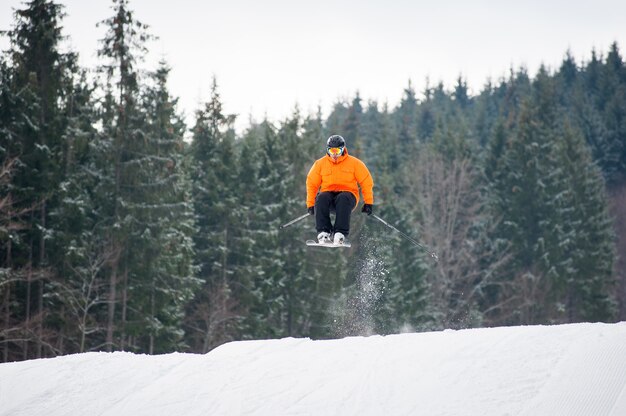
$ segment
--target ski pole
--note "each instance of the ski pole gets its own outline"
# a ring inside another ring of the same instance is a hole
[[[287,227],[310,216],[310,214],[308,213],[296,218],[289,222],[285,224],[280,226],[279,229],[282,229]]]
[[[423,250],[427,253],[438,262],[438,257],[436,253],[430,250],[425,246],[411,237],[396,228],[375,214],[372,214],[372,218],[373,217],[391,229],[397,232],[412,243]]]

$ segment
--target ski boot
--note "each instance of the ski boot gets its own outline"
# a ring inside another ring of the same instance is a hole
[[[340,232],[336,232],[334,235],[333,243],[336,245],[343,245],[345,240],[345,235]]]
[[[317,237],[319,245],[320,244],[332,244],[333,240],[331,238],[331,234],[327,232],[320,232]]]

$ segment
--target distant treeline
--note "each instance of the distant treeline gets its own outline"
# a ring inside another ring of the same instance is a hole
[[[196,111],[194,126],[186,126],[167,85],[170,68],[164,61],[147,73],[138,66],[151,38],[147,26],[137,21],[126,0],[113,0],[112,16],[100,23],[107,30],[98,53],[101,63],[95,72],[79,66],[76,54],[61,52],[63,6],[50,0],[32,0],[15,12],[8,51],[1,53],[0,67],[0,362],[88,351],[126,350],[153,354],[175,351],[204,352],[230,340],[303,336],[316,338],[503,325],[626,320],[626,264],[617,254],[626,252],[626,68],[617,44],[610,45],[607,55],[592,50],[589,62],[577,62],[568,52],[558,69],[541,68],[533,77],[523,68],[513,69],[507,77],[486,83],[478,95],[471,95],[462,76],[450,91],[440,83],[416,92],[409,81],[400,104],[393,108],[356,96],[348,102],[337,102],[328,117],[301,114],[297,108],[280,123],[261,122],[236,135],[233,116],[224,113],[215,78],[210,99]],[[382,224],[354,211],[350,250],[307,249],[303,241],[315,235],[312,218],[280,231],[278,226],[305,213],[305,176],[313,161],[323,155],[326,136],[344,135],[350,152],[366,162],[376,182],[374,212],[439,254],[438,262]]]

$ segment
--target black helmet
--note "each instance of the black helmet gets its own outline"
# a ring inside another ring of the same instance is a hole
[[[328,138],[327,142],[327,146],[328,148],[335,147],[341,147],[341,148],[345,147],[345,141],[343,137],[339,135],[332,135]]]

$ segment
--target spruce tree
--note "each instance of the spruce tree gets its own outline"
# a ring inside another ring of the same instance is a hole
[[[344,100],[338,100],[333,106],[331,111],[326,120],[325,125],[324,137],[328,137],[333,134],[341,134],[342,130],[345,126],[346,121],[348,117],[350,105]]]
[[[48,251],[51,237],[50,214],[58,204],[55,193],[63,179],[64,130],[68,121],[61,108],[67,104],[66,81],[74,71],[76,58],[74,54],[60,52],[60,44],[62,39],[60,23],[63,17],[62,6],[48,0],[34,0],[27,3],[25,9],[16,10],[14,28],[8,32],[11,44],[9,54],[11,62],[10,88],[18,106],[11,110],[15,116],[8,126],[13,136],[11,142],[5,149],[10,160],[19,156],[19,161],[11,180],[11,193],[13,201],[20,201],[14,208],[15,212],[21,212],[23,227],[12,240],[11,256],[13,268],[24,271],[25,282],[17,285],[14,292],[18,307],[12,309],[23,333],[22,359],[57,353],[51,346],[54,342],[45,333],[47,305],[46,300],[46,284],[55,277],[54,260]],[[34,344],[34,351],[28,347]]]
[[[193,203],[196,221],[196,230],[194,238],[198,275],[204,282],[204,287],[195,297],[188,309],[186,323],[191,332],[190,336],[192,349],[205,352],[224,342],[234,339],[237,334],[237,323],[241,315],[233,298],[233,265],[232,258],[236,233],[236,217],[234,209],[237,203],[234,179],[236,175],[236,156],[233,145],[232,117],[224,114],[215,78],[214,77],[211,92],[211,99],[197,113],[190,150]]]
[[[433,100],[433,91],[429,84],[428,78],[426,81],[426,86],[423,92],[424,100],[418,108],[418,120],[417,124],[418,136],[421,142],[426,142],[432,139],[436,124],[436,118]]]
[[[418,105],[415,91],[412,86],[411,81],[404,91],[404,95],[399,106],[395,111],[396,123],[398,134],[398,144],[401,151],[401,160],[405,162],[407,158],[411,158],[416,156],[416,149],[418,134],[418,114],[417,107]]]
[[[104,341],[102,323],[98,318],[98,313],[106,309],[105,286],[101,277],[106,261],[98,236],[94,231],[97,218],[94,214],[97,210],[93,196],[97,179],[92,175],[95,165],[95,154],[93,150],[97,134],[93,125],[97,117],[94,110],[96,103],[93,95],[94,87],[86,82],[86,75],[83,71],[72,80],[72,86],[68,89],[69,105],[64,110],[68,120],[67,128],[63,137],[65,145],[63,166],[64,178],[58,189],[59,204],[51,213],[53,238],[51,242],[51,249],[57,264],[59,277],[50,284],[54,289],[52,297],[58,305],[54,313],[57,324],[56,330],[59,334],[60,342],[64,347],[60,353],[89,351],[93,346],[100,345]]]
[[[544,71],[540,71],[534,83],[532,101],[523,107],[517,122],[518,129],[510,138],[501,162],[490,175],[494,192],[495,215],[503,217],[496,238],[508,241],[511,249],[514,285],[517,293],[517,322],[528,323],[551,322],[570,322],[595,315],[594,319],[610,319],[612,315],[609,289],[611,277],[612,252],[606,214],[606,201],[602,196],[602,182],[594,172],[587,150],[576,133],[563,122],[564,116],[557,103],[553,79]],[[592,291],[598,302],[596,311],[592,312],[581,305]],[[588,238],[592,234],[596,237],[597,263],[587,257],[591,249]],[[589,206],[582,195],[589,199]],[[587,273],[580,271],[587,266]]]
[[[350,152],[352,155],[361,158],[364,152],[362,141],[362,128],[361,126],[363,114],[363,110],[359,93],[358,92],[352,101],[348,111],[347,117],[340,132],[336,133],[341,135],[350,145]]]
[[[291,291],[293,287],[294,274],[299,272],[293,268],[293,259],[289,257],[291,252],[290,246],[295,242],[293,237],[295,229],[278,232],[283,219],[290,218],[294,212],[302,212],[302,198],[293,193],[294,182],[292,167],[289,160],[289,154],[292,150],[287,144],[282,142],[276,129],[266,121],[263,125],[263,133],[261,140],[260,166],[258,180],[259,193],[258,208],[261,209],[259,219],[263,226],[256,241],[258,245],[257,253],[262,265],[263,275],[259,276],[258,285],[263,294],[265,303],[262,307],[267,320],[264,334],[271,337],[287,336],[293,328],[292,301]]]
[[[561,194],[559,209],[562,215],[562,230],[565,237],[559,245],[559,253],[562,258],[560,266],[566,278],[567,289],[563,300],[566,310],[568,322],[591,321],[611,321],[615,316],[615,300],[612,294],[613,286],[613,268],[615,260],[614,232],[609,214],[604,181],[600,171],[595,164],[580,132],[566,125],[560,140],[557,144],[558,159],[567,182],[568,190]]]
[[[601,105],[603,108],[604,118],[608,134],[606,138],[613,153],[619,155],[615,168],[615,172],[611,179],[613,183],[620,183],[624,181],[626,177],[626,66],[616,43],[615,43],[611,45],[611,49],[607,56],[600,84],[600,93]]]
[[[135,299],[132,304],[133,310],[128,320],[135,325],[129,332],[136,339],[135,347],[152,354],[167,352],[181,348],[183,309],[198,284],[194,276],[192,234],[194,229],[190,190],[183,163],[185,125],[176,111],[176,100],[170,96],[167,85],[169,67],[162,61],[152,77],[155,84],[145,88],[142,99],[142,109],[145,119],[142,142],[133,165],[134,191],[127,200],[128,212],[134,222],[129,242],[133,260],[134,278],[129,295]]]
[[[471,98],[468,93],[467,81],[463,80],[462,76],[457,77],[457,82],[454,88],[452,95],[456,104],[463,110],[467,108],[471,103]]]
[[[581,86],[574,94],[572,98],[572,105],[574,116],[571,123],[576,123],[586,139],[586,142],[592,153],[594,162],[600,167],[605,178],[609,181],[613,181],[618,173],[621,144],[610,139],[612,134],[607,125],[602,113],[594,102],[594,98],[589,91]]]
[[[499,121],[498,107],[495,96],[495,91],[490,80],[484,85],[483,89],[475,99],[476,105],[476,113],[473,119],[475,128],[477,141],[480,147],[484,150],[488,145],[491,136]]]
[[[139,339],[138,330],[146,322],[134,313],[133,302],[143,303],[141,294],[134,298],[134,293],[146,285],[142,262],[134,262],[135,257],[141,258],[150,247],[144,245],[147,229],[143,218],[137,218],[142,204],[136,199],[150,188],[149,183],[152,179],[150,139],[146,134],[147,122],[141,107],[141,81],[138,66],[146,52],[146,42],[152,38],[147,32],[147,26],[136,20],[126,0],[113,0],[113,16],[101,22],[107,29],[98,54],[104,61],[100,68],[105,77],[104,95],[100,112],[102,128],[98,149],[103,152],[98,159],[100,180],[97,191],[100,220],[99,232],[111,259],[107,267],[109,292],[106,328],[106,344],[108,350],[132,348],[147,350],[147,344]]]
[[[19,147],[21,134],[29,129],[32,124],[24,111],[31,94],[19,94],[13,87],[14,72],[2,55],[0,61],[0,157],[2,162],[0,166],[0,245],[2,252],[2,261],[0,271],[0,336],[2,343],[2,362],[24,358],[23,344],[17,340],[22,339],[19,333],[24,321],[23,309],[25,304],[22,294],[26,279],[24,263],[22,257],[24,243],[22,239],[23,231],[27,226],[28,212],[35,207],[20,207],[15,200],[16,187],[11,182],[19,164]]]
[[[520,306],[515,309],[520,323],[535,323],[542,322],[546,315],[540,310],[547,300],[536,298],[536,294],[543,294],[548,292],[543,274],[544,270],[539,264],[545,252],[545,237],[551,230],[547,230],[547,218],[553,215],[547,205],[550,197],[546,192],[546,179],[550,177],[550,172],[553,168],[551,142],[545,127],[534,121],[529,106],[523,108],[518,122],[519,130],[510,138],[505,152],[502,156],[503,162],[494,172],[492,186],[493,191],[494,215],[503,218],[494,238],[506,241],[511,247],[512,258],[511,269],[514,278],[519,280],[518,286],[515,290],[520,296],[529,296],[529,299],[518,299]],[[508,283],[503,280],[502,287]],[[508,314],[503,311],[502,316]]]
[[[237,287],[236,287],[239,311],[242,318],[238,326],[238,336],[244,339],[256,338],[262,331],[264,324],[264,315],[259,313],[260,307],[264,302],[263,295],[257,283],[263,274],[262,264],[257,253],[258,249],[257,238],[266,225],[258,218],[261,214],[258,187],[258,178],[260,167],[261,141],[261,134],[258,126],[251,126],[243,135],[239,145],[238,162],[236,166],[236,176],[235,181],[236,187],[233,191],[238,195],[239,203],[234,215],[235,224],[239,224],[237,228],[238,240],[235,249],[237,253]]]

